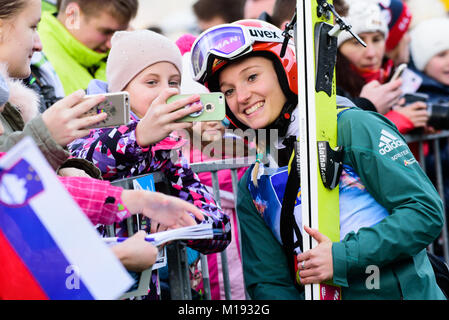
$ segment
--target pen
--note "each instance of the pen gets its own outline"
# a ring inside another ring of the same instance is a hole
[[[108,238],[102,238],[104,242],[108,244],[109,243],[120,243],[125,241],[129,238],[127,237],[110,237]],[[146,237],[144,241],[153,242],[155,241],[155,239],[150,237]]]

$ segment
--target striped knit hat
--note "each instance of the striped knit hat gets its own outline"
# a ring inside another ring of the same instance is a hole
[[[412,19],[412,14],[406,4],[401,0],[380,0],[379,5],[382,10],[382,14],[388,25],[388,37],[386,43],[386,52],[390,51],[396,47],[402,38],[408,30]]]

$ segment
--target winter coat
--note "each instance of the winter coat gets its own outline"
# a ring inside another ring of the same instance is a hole
[[[449,103],[449,86],[447,86],[430,77],[424,73],[416,69],[416,68],[412,60],[408,67],[419,76],[423,80],[417,92],[426,94],[430,97],[428,101],[433,103],[444,102]]]
[[[426,253],[426,247],[440,234],[443,223],[443,212],[442,203],[437,192],[412,155],[403,138],[391,122],[379,114],[355,108],[342,112],[338,120],[338,145],[345,149],[344,163],[346,172],[340,180],[340,209],[341,241],[332,243],[333,283],[342,287],[342,299],[446,299],[436,282],[434,273]],[[255,199],[249,188],[252,167],[240,181],[237,205],[242,241],[245,283],[252,299],[302,299],[304,294],[294,286],[288,267],[287,259],[294,258],[286,256],[276,233],[269,227],[260,211],[268,208],[261,205],[264,199]],[[379,286],[366,286],[370,273],[366,272],[371,265],[379,269]],[[373,220],[373,214],[378,216]],[[300,200],[296,205],[300,207]]]
[[[57,170],[68,167],[74,167],[83,170],[92,177],[97,178],[101,178],[100,171],[89,162],[83,159],[72,158],[69,152],[64,148],[55,142],[50,133],[41,116],[38,112],[39,99],[37,95],[33,90],[28,88],[19,80],[14,80],[9,78],[4,68],[0,68],[3,77],[6,81],[9,87],[10,93],[10,97],[3,110],[0,114],[0,120],[4,131],[0,138],[0,152],[7,152],[21,140],[24,136],[31,136],[42,153],[53,169]]]

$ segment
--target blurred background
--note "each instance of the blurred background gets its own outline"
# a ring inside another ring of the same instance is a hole
[[[139,13],[132,23],[132,27],[138,29],[142,29],[150,27],[159,27],[166,36],[174,40],[184,33],[198,33],[199,29],[197,28],[196,19],[191,6],[197,1],[195,0],[139,0]]]
[[[182,35],[189,33],[197,36],[201,31],[213,26],[224,23],[228,23],[245,18],[261,18],[265,20],[263,14],[271,15],[276,0],[161,0],[139,0],[139,10],[137,16],[130,22],[130,28],[135,29],[149,29],[163,34],[173,40],[177,39]],[[56,12],[56,0],[42,0],[42,7],[44,11]],[[292,4],[292,10],[293,12],[296,0],[281,0]],[[291,18],[291,14],[289,14],[289,19]]]

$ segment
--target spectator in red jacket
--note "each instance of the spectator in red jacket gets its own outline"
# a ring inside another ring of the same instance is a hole
[[[418,102],[402,107],[398,106],[404,102],[399,100],[403,93],[401,89],[402,83],[401,79],[390,81],[394,68],[394,62],[385,56],[388,42],[390,55],[406,34],[397,32],[393,25],[390,34],[387,22],[382,15],[381,7],[375,3],[364,1],[347,1],[349,9],[346,19],[353,27],[353,31],[358,34],[367,45],[364,49],[348,32],[341,33],[338,40],[337,73],[337,89],[339,94],[355,100],[357,105],[366,110],[375,111],[384,115],[394,123],[402,134],[407,133],[416,128],[422,128],[426,126],[429,116],[427,112],[425,103]],[[407,38],[403,40],[407,45]],[[394,35],[389,38],[389,34]]]

